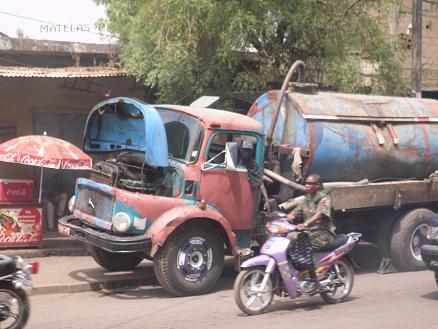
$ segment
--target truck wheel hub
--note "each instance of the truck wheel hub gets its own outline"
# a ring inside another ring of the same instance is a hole
[[[423,224],[419,226],[418,226],[413,232],[410,239],[410,246],[411,252],[415,259],[419,260],[420,262],[422,259],[420,250],[421,246],[427,243],[427,224]]]
[[[208,245],[207,241],[203,238],[199,237],[193,237],[184,242],[182,246],[178,251],[177,258],[177,267],[179,272],[183,275],[185,280],[190,281],[198,281],[208,275],[208,272],[211,266],[212,258],[212,249]]]

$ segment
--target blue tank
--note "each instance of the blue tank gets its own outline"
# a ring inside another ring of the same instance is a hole
[[[275,128],[273,132],[272,141],[277,144],[288,144],[308,151],[308,157],[303,159],[303,176],[310,173],[319,173],[324,181],[355,181],[363,179],[375,180],[394,179],[407,179],[411,178],[422,179],[438,169],[438,101],[430,99],[423,99],[329,93],[310,93],[291,91],[284,95]],[[262,124],[265,134],[268,134],[279,91],[270,91],[258,98],[251,108],[248,114]],[[282,173],[285,167],[285,160],[290,169],[290,157],[283,157],[282,162]]]

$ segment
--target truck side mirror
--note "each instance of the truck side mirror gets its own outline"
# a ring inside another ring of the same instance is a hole
[[[225,166],[227,170],[236,170],[237,163],[238,147],[236,142],[227,142],[225,148]]]

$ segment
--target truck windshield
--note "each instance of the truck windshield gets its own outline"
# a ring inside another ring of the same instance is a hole
[[[168,147],[169,157],[173,158],[173,159],[185,162],[194,162],[198,158],[199,150],[202,140],[203,131],[202,127],[197,119],[189,115],[167,109],[157,108],[157,110],[162,119],[166,131]]]

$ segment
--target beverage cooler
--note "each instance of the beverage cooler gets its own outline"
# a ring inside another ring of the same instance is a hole
[[[34,184],[32,180],[4,179],[0,179],[0,248],[23,247],[41,247],[42,243],[42,233],[43,229],[42,220],[42,214],[43,204],[33,201]]]

